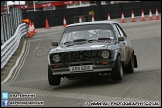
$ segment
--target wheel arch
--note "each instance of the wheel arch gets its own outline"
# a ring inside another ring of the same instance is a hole
[[[114,55],[114,61],[116,61],[117,57],[120,56],[121,56],[120,51],[119,50],[115,50]]]

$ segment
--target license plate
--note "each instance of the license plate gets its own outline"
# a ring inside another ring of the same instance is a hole
[[[82,71],[93,70],[93,66],[91,65],[86,65],[82,66],[74,66],[70,67],[70,71]]]

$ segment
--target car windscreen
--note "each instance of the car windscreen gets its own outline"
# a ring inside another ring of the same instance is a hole
[[[101,38],[105,38],[116,39],[113,32],[112,28],[110,24],[90,24],[92,25],[88,24],[90,25],[83,25],[75,26],[67,27],[65,30],[61,40],[60,43],[71,42],[75,40],[78,40],[79,38],[79,41],[90,40],[98,39]]]
[[[68,27],[66,29],[64,32],[65,33],[74,32],[72,31],[77,31],[90,30],[97,29],[108,30],[112,30],[112,26],[109,24],[87,24],[85,25],[80,25]]]

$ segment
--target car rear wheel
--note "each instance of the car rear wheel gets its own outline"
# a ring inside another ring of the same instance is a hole
[[[60,75],[52,75],[52,72],[49,66],[48,67],[48,81],[50,85],[60,85],[61,77]]]
[[[112,69],[111,76],[113,81],[117,81],[122,80],[123,75],[123,71],[122,64],[120,56],[118,56],[118,57],[115,64],[114,68]]]
[[[133,73],[134,71],[134,55],[132,54],[128,64],[127,67],[126,67],[123,69],[124,73]]]

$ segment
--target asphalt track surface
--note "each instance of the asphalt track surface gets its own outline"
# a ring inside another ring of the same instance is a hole
[[[101,104],[105,106],[115,106],[125,105],[130,102],[134,102],[134,105],[143,106],[161,106],[161,20],[153,20],[149,21],[146,14],[146,21],[140,21],[140,16],[136,17],[137,22],[131,22],[130,18],[126,18],[126,23],[120,23],[120,19],[111,19],[119,23],[126,33],[131,42],[134,47],[136,56],[137,55],[138,66],[133,74],[124,74],[122,82],[113,82],[110,75],[104,75],[97,77],[92,77],[81,79],[70,80],[66,79],[61,79],[61,84],[58,86],[49,86],[48,81],[47,74],[48,76],[47,65],[48,67],[47,58],[48,52],[52,49],[51,42],[54,41],[58,42],[63,31],[64,27],[60,26],[56,27],[52,27],[49,29],[42,28],[40,29],[36,29],[36,34],[31,38],[26,38],[22,40],[18,49],[5,68],[1,73],[1,92],[9,92],[9,94],[22,94],[20,93],[29,94],[33,93],[37,96],[34,98],[9,98],[9,101],[43,101],[43,107],[61,107],[59,106],[68,107],[77,107],[92,106],[96,104],[95,106],[101,106]],[[25,105],[8,105],[14,107],[24,106]],[[38,107],[42,107],[42,105],[37,105]],[[31,106],[30,104],[25,107]],[[160,16],[161,19],[161,13]]]

